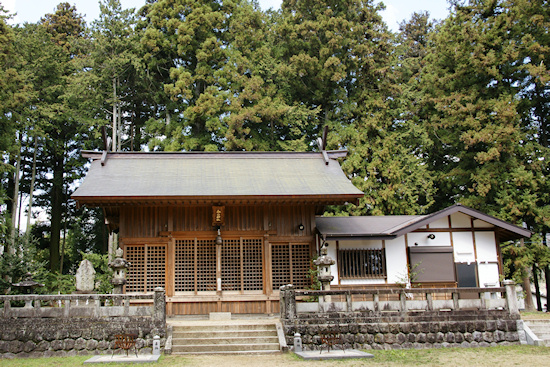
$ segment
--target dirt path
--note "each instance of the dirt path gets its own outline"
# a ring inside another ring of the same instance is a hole
[[[535,366],[539,367],[550,366],[550,348],[538,347],[520,346],[516,347],[482,348],[467,349],[386,351],[381,352],[371,351],[375,358],[369,359],[310,361],[304,361],[292,354],[250,355],[167,356],[163,361],[162,366],[179,366],[246,367],[271,366],[275,367],[284,366],[337,366],[341,367],[368,366],[461,366],[499,367],[518,366]]]

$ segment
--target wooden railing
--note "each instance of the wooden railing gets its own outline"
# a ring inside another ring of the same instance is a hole
[[[471,309],[486,310],[496,309],[505,310],[512,314],[518,314],[518,309],[515,285],[512,281],[504,281],[504,287],[482,288],[418,288],[406,289],[402,288],[390,289],[336,290],[327,291],[309,290],[295,290],[291,284],[280,288],[281,319],[293,319],[298,314],[306,313],[345,312],[365,311],[380,312],[390,311],[397,312],[422,311],[451,311]]]
[[[149,316],[155,321],[165,322],[166,313],[165,292],[163,288],[157,288],[154,292],[142,294],[75,294],[45,295],[0,295],[0,304],[3,304],[3,309],[0,309],[0,317],[37,318],[46,318],[59,317],[63,318],[80,317],[96,317]],[[25,304],[17,308],[13,303]]]

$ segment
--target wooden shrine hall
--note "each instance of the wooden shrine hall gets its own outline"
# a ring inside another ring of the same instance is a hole
[[[253,313],[275,313],[279,311],[278,288],[283,285],[292,284],[299,288],[308,288],[311,282],[309,271],[317,246],[315,232],[315,216],[322,214],[326,205],[353,202],[364,195],[347,178],[336,159],[343,156],[346,152],[326,151],[316,153],[270,152],[105,152],[83,151],[82,156],[92,159],[91,167],[84,181],[71,197],[80,205],[103,208],[110,231],[119,231],[119,244],[130,264],[125,293],[150,292],[159,285],[167,290],[167,315],[204,314],[211,312]]]

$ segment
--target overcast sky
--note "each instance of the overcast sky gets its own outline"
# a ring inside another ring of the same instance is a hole
[[[409,19],[413,12],[427,10],[430,12],[432,18],[439,19],[445,18],[448,13],[448,6],[446,0],[384,0],[387,9],[382,13],[385,21],[392,30],[397,31],[398,27],[398,23],[405,19]],[[4,7],[12,13],[16,12],[17,16],[14,22],[19,23],[29,22],[33,23],[38,21],[47,13],[52,13],[61,0],[0,0]],[[99,13],[98,1],[94,0],[65,0],[68,2],[75,5],[79,13],[84,14],[88,23],[97,18]],[[259,0],[260,6],[265,10],[270,8],[279,9],[282,0]],[[145,4],[145,0],[121,0],[122,8],[128,8],[133,7],[138,8]]]

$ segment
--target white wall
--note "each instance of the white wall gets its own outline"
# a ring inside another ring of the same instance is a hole
[[[476,261],[475,254],[474,246],[473,237],[471,232],[452,232],[453,243],[454,247],[453,246],[454,257],[455,262],[472,263]]]
[[[386,257],[387,283],[393,283],[400,282],[407,276],[407,257],[405,237],[401,236],[393,240],[389,240],[385,241]],[[383,244],[382,240],[362,240],[358,241],[339,241],[339,249],[379,249],[383,248]],[[341,285],[370,284],[386,284],[386,279],[351,279],[341,280]],[[328,255],[337,261],[336,245],[336,241],[327,241],[329,244]],[[331,274],[335,277],[331,283],[333,285],[339,284],[337,263],[331,267]]]
[[[406,237],[402,236],[390,241],[386,241],[386,251],[387,273],[387,282],[391,284],[398,282],[402,282],[404,278],[406,278],[408,274],[407,265],[407,255],[405,238]]]
[[[428,238],[430,228],[444,229],[449,227],[449,217],[443,217],[423,228],[428,230],[427,232],[413,232],[395,239],[385,241],[387,274],[387,279],[363,279],[343,280],[339,283],[343,285],[362,284],[392,284],[403,281],[407,274],[407,255],[406,246],[411,246],[453,246],[454,263],[477,263],[480,287],[499,286],[499,272],[496,234],[491,231],[477,231],[473,233],[469,231],[445,232],[433,232],[436,238],[432,240]],[[379,249],[384,247],[382,240],[361,240],[357,241],[339,241],[339,249],[365,249],[370,248]],[[460,213],[453,213],[450,219],[452,228],[471,228],[472,221],[470,216]],[[337,261],[336,241],[329,241],[328,254]],[[492,226],[488,223],[480,220],[473,220],[474,228],[486,228]],[[331,271],[334,276],[333,285],[339,285],[337,263],[331,267]]]
[[[450,233],[446,232],[434,232],[435,238],[432,240],[427,237],[432,233],[426,232],[412,232],[407,234],[408,242],[408,246],[412,248],[416,244],[419,246],[451,246],[451,240]]]

